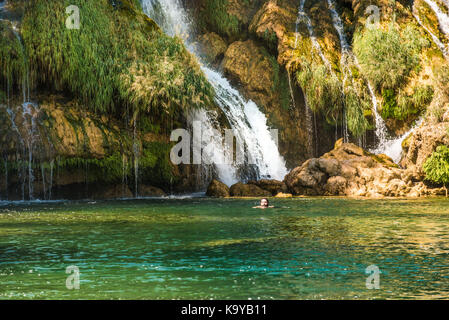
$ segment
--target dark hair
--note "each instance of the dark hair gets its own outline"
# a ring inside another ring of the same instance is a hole
[[[269,199],[267,198],[262,198],[261,201],[264,200],[268,201],[267,202],[267,205],[269,205]]]

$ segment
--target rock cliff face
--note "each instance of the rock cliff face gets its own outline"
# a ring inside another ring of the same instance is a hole
[[[59,95],[48,94],[36,97],[40,104],[16,104],[16,107],[0,105],[0,144],[2,168],[0,172],[3,178],[0,187],[0,193],[4,199],[15,200],[31,197],[43,199],[56,198],[93,198],[97,199],[127,197],[133,197],[136,193],[140,196],[160,196],[166,194],[160,189],[144,184],[149,181],[163,188],[169,188],[165,181],[170,178],[176,181],[186,178],[187,173],[183,173],[183,169],[172,165],[166,155],[170,144],[167,136],[138,132],[135,139],[131,128],[123,127],[123,123],[105,116],[98,116],[82,108],[76,100],[71,100]],[[140,177],[134,180],[134,162],[137,158],[140,163]],[[194,187],[185,184],[186,189]],[[138,154],[133,153],[136,146]],[[137,190],[134,183],[138,183]]]
[[[404,135],[402,159],[398,164],[408,172],[405,176],[392,168],[387,171],[393,175],[393,179],[403,180],[407,186],[410,176],[416,181],[425,181],[423,165],[439,145],[448,145],[447,112],[449,92],[446,85],[449,79],[444,47],[449,41],[449,34],[427,1],[397,1],[393,3],[385,0],[309,1],[270,0],[250,1],[213,1],[207,4],[205,0],[187,4],[197,15],[199,33],[215,32],[227,45],[223,57],[213,62],[221,66],[228,77],[239,85],[247,97],[254,100],[269,116],[272,125],[280,128],[280,148],[291,169],[302,163],[314,173],[321,188],[307,186],[313,181],[302,181],[306,188],[296,194],[335,194],[400,195],[426,193],[409,186],[389,193],[381,189],[389,184],[377,182],[368,185],[359,181],[350,181],[344,176],[321,176],[315,160],[307,160],[329,152],[337,139],[343,138],[367,149],[375,149],[381,142],[385,147],[380,152],[392,153],[393,146],[397,149],[399,138]],[[216,19],[208,18],[211,8],[220,12]],[[358,160],[351,167],[372,165]],[[381,132],[372,129],[383,125],[379,121],[384,122],[385,129]],[[442,11],[447,12],[444,4],[438,3]],[[388,52],[393,53],[389,59],[384,58]],[[363,183],[370,191],[359,188]],[[376,112],[382,119],[376,118]]]

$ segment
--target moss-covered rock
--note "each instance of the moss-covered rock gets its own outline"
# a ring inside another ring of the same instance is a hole
[[[215,180],[212,180],[207,189],[206,195],[210,197],[212,197],[225,198],[230,196],[230,191],[228,186],[223,183],[219,181],[214,179]]]

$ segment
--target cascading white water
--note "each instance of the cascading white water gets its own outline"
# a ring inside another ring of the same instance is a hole
[[[220,73],[202,65],[201,67],[206,77],[214,88],[216,93],[216,101],[228,120],[240,145],[246,145],[249,162],[255,165],[257,178],[269,178],[282,180],[287,173],[285,161],[279,153],[277,145],[268,128],[266,116],[262,113],[254,102],[245,100]],[[144,12],[156,21],[164,30],[167,34],[173,36],[177,35],[183,38],[188,49],[195,54],[195,49],[190,45],[189,38],[192,35],[188,15],[178,0],[143,0],[142,5]],[[237,166],[228,165],[222,166],[219,163],[216,167],[219,176],[226,184],[231,184],[242,178]],[[197,117],[190,121],[202,121],[206,129],[214,128],[214,124],[205,111],[193,114]],[[223,155],[227,152],[225,146],[216,142],[215,153]],[[214,156],[206,153],[209,158],[204,161],[214,163]]]
[[[441,10],[437,3],[431,0],[424,0],[434,12],[438,20],[440,29],[445,35],[445,36],[449,38],[449,16]]]
[[[430,29],[426,27],[419,16],[415,6],[415,3],[413,3],[413,9],[412,13],[416,20],[423,29],[429,34],[432,39],[433,43],[437,46],[446,58],[448,58],[449,54],[447,46],[434,34],[430,30]]]
[[[226,162],[232,155],[232,151],[229,146],[225,146],[221,132],[217,132],[218,122],[216,119],[217,114],[212,111],[207,111],[203,109],[192,110],[188,116],[189,123],[194,124],[200,124],[200,127],[192,128],[193,130],[198,130],[201,132],[194,132],[193,139],[193,147],[199,146],[203,152],[202,157],[203,164],[208,165],[214,164],[216,170],[222,182],[228,185],[234,184],[239,179],[237,179],[235,167],[231,164]],[[200,177],[198,182],[199,186],[203,181],[208,181],[211,176],[210,166],[201,166],[199,173]],[[194,152],[200,153],[200,150],[194,149]]]
[[[34,181],[33,164],[33,155],[34,147],[37,137],[37,126],[36,119],[38,112],[38,108],[37,104],[32,103],[28,102],[24,102],[22,106],[22,114],[25,124],[25,128],[27,131],[27,137],[26,142],[28,153],[28,185],[29,199],[32,200],[33,198],[33,185]]]
[[[385,144],[381,153],[385,154],[391,158],[392,158],[395,163],[399,163],[402,157],[402,154],[403,150],[402,145],[403,141],[411,135],[418,128],[419,128],[422,123],[424,119],[425,118],[421,118],[411,129],[401,136],[395,139],[390,140]]]
[[[328,60],[324,55],[320,45],[315,35],[313,27],[310,19],[306,13],[304,8],[306,0],[301,0],[300,5],[298,11],[298,17],[296,23],[296,27],[295,34],[296,32],[295,43],[295,49],[297,48],[298,40],[299,32],[298,34],[299,27],[299,23],[303,20],[308,30],[311,41],[313,46],[317,51],[322,60],[326,66],[331,70],[331,66]]]
[[[28,196],[31,201],[33,198],[33,185],[34,181],[33,162],[33,153],[36,140],[37,126],[36,119],[38,112],[38,105],[30,101],[30,78],[29,65],[22,39],[17,28],[17,21],[13,22],[8,20],[4,20],[11,24],[11,29],[17,40],[20,43],[21,55],[23,59],[22,63],[25,67],[25,72],[22,76],[22,82],[21,86],[23,98],[21,109],[11,108],[10,103],[10,84],[8,79],[7,89],[8,97],[6,110],[10,119],[12,128],[17,134],[22,150],[18,154],[17,160],[20,165],[19,168],[19,174],[22,181],[22,199],[25,200],[25,185],[28,181]],[[25,133],[24,135],[16,123],[17,110],[23,120],[23,125],[20,127],[24,129]],[[5,11],[6,2],[3,2],[1,9]]]
[[[345,76],[343,85],[347,79],[348,75],[352,78],[352,72],[348,64],[348,63],[352,63],[359,69],[361,69],[356,56],[352,52],[344,31],[344,25],[338,13],[335,8],[335,4],[334,0],[327,0],[329,9],[332,17],[334,28],[336,29],[339,36],[341,48],[341,65]],[[384,120],[378,111],[378,104],[374,89],[369,81],[367,81],[367,86],[370,93],[376,124],[375,134],[378,141],[378,145],[375,151],[377,152],[383,150],[388,141],[388,131]]]
[[[376,126],[375,134],[378,141],[375,149],[370,151],[374,153],[384,153],[385,151],[386,144],[388,143],[388,131],[384,120],[378,111],[378,108],[377,99],[373,89],[371,85],[367,85],[370,92],[371,98],[373,102],[373,108]]]
[[[295,42],[293,51],[297,49],[299,36],[299,25],[301,22],[305,23],[307,29],[312,43],[313,48],[315,49],[323,62],[332,73],[331,65],[328,60],[324,55],[320,45],[315,35],[311,20],[308,16],[305,11],[305,0],[301,0],[298,10],[298,14],[295,27]],[[318,136],[316,122],[316,116],[310,108],[306,95],[304,95],[305,109],[306,113],[306,117],[308,136],[308,144],[309,148],[312,148],[313,141],[315,142],[313,148],[313,156],[317,156],[318,152]],[[293,98],[294,97],[290,81],[290,74],[289,79],[290,90]]]
[[[352,81],[352,72],[350,68],[350,63],[355,61],[355,57],[352,53],[344,31],[344,26],[342,21],[336,9],[334,0],[327,0],[329,11],[332,17],[333,25],[337,32],[339,37],[341,50],[340,66],[341,66],[343,77],[343,86],[344,88],[349,76],[351,83]],[[344,109],[343,122],[343,138],[345,142],[349,142],[349,135],[346,116],[346,112]]]
[[[427,27],[424,24],[420,18],[416,9],[415,2],[413,4],[412,13],[416,20],[419,24],[431,37],[436,46],[437,46],[446,58],[449,58],[449,50],[447,46]]]

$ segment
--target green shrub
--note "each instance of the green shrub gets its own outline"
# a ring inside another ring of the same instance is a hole
[[[398,107],[396,99],[394,90],[392,89],[386,89],[382,90],[383,103],[382,108],[382,117],[385,118],[395,118],[396,114],[395,111],[398,110]]]
[[[423,167],[423,169],[426,175],[426,180],[431,181],[435,183],[442,184],[446,186],[449,182],[449,148],[446,146],[439,146],[426,161]]]
[[[408,24],[401,33],[391,24],[388,29],[384,30],[377,28],[367,29],[361,33],[356,33],[354,37],[354,51],[359,61],[363,75],[380,91],[387,89],[394,89],[399,87],[406,82],[406,78],[412,70],[419,69],[420,53],[423,47],[429,46],[429,42],[423,37],[416,28]]]
[[[382,115],[385,118],[390,118],[400,120],[407,120],[411,116],[415,116],[421,114],[431,102],[433,100],[434,92],[433,88],[431,86],[415,87],[412,96],[407,95],[404,91],[400,90],[398,95],[391,89],[386,89],[382,91],[383,100]]]
[[[41,1],[33,0],[28,3],[22,26],[24,41],[30,60],[32,78],[41,84],[57,90],[68,91],[80,98],[93,112],[123,114],[125,106],[129,106],[132,112],[175,113],[187,108],[207,105],[212,100],[213,90],[202,73],[194,57],[188,53],[180,39],[167,37],[159,29],[132,1],[120,1],[120,5],[114,8],[109,0],[87,1],[89,0]],[[69,5],[78,5],[81,13],[81,30],[70,30],[65,27],[65,7]]]
[[[315,62],[309,63],[306,58],[303,58],[302,68],[297,72],[296,77],[298,82],[303,90],[310,108],[317,113],[321,113],[326,119],[328,123],[335,125],[344,107],[344,101],[342,91],[342,86],[335,74],[329,72],[325,65],[314,63]]]
[[[365,110],[369,110],[371,107],[370,101],[363,99],[359,96],[354,88],[350,87],[345,91],[345,101],[346,119],[348,128],[353,135],[357,138],[363,135],[370,127],[369,123],[365,117]]]

